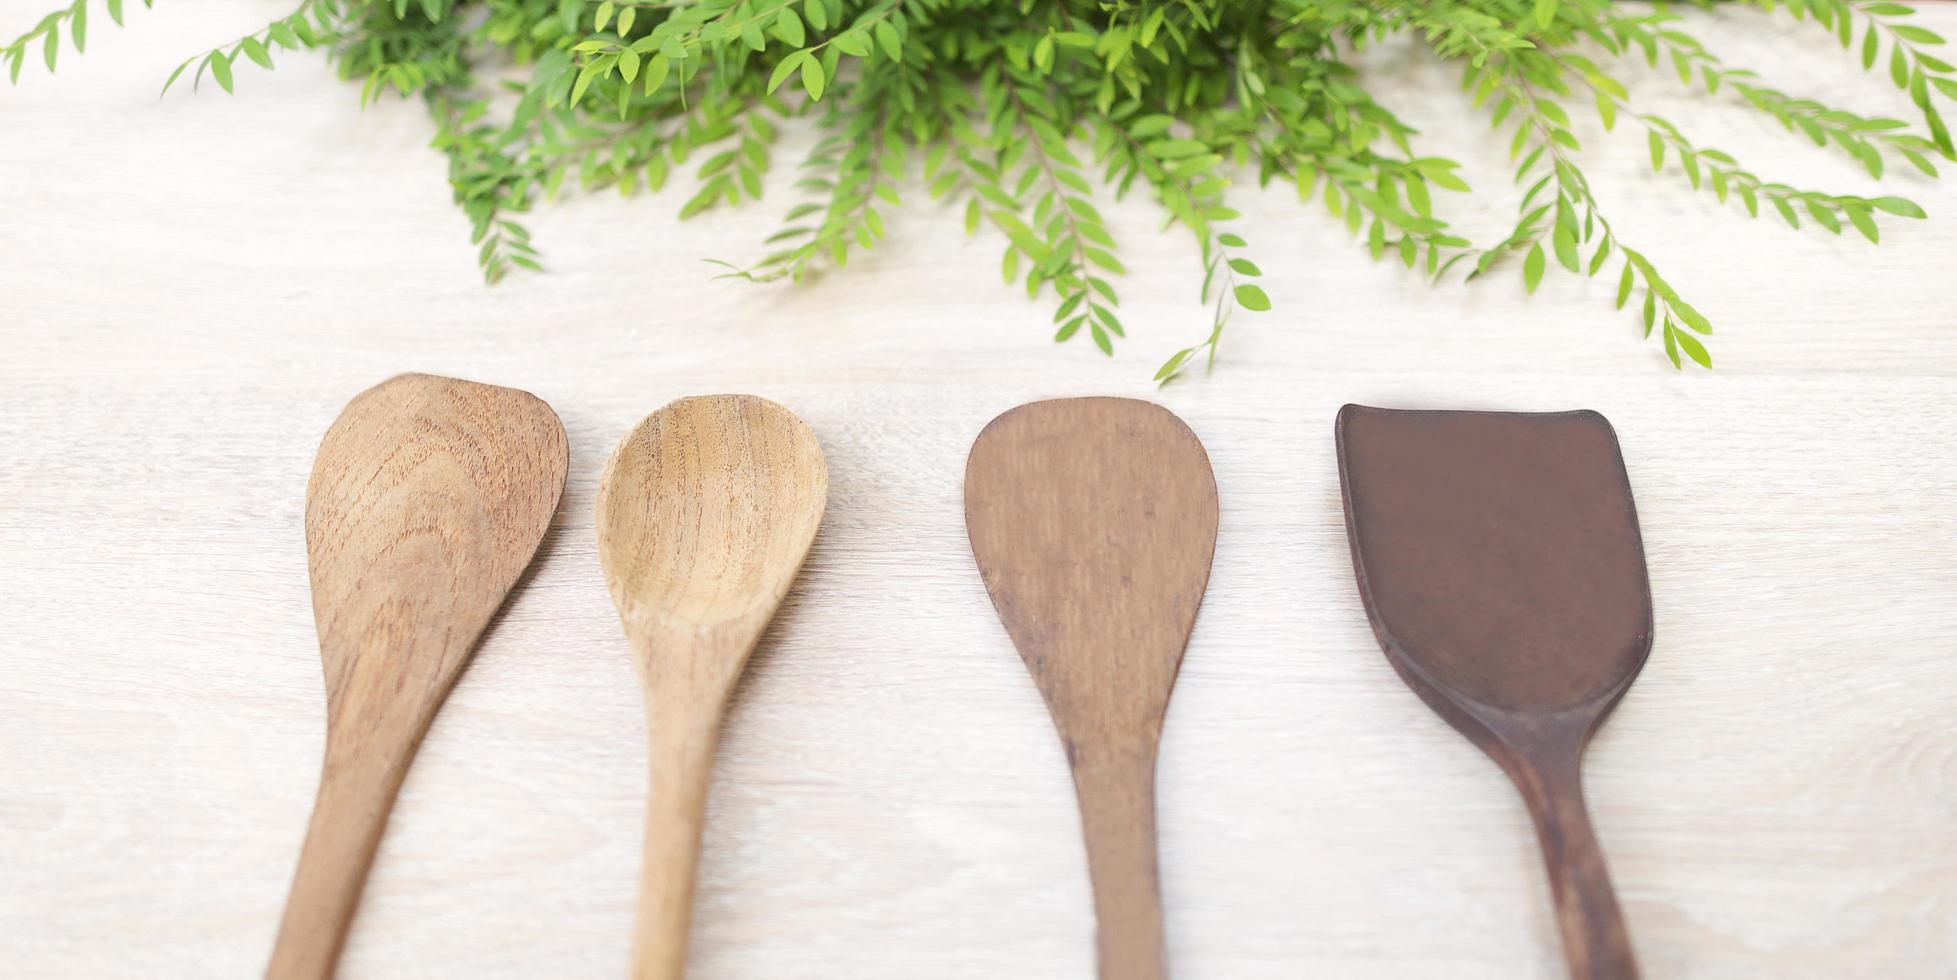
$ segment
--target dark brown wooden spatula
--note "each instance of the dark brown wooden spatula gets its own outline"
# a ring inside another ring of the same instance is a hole
[[[1159,980],[1166,975],[1156,854],[1154,787],[1155,754],[1168,701],[1208,578],[1218,526],[1218,498],[1207,456],[1193,432],[1165,408],[1126,398],[1081,398],[1030,403],[1008,411],[982,430],[968,458],[964,499],[969,536],[985,585],[1006,628],[1039,687],[1064,743],[1079,797],[1097,920],[1097,956],[1101,980]]]
[[[1427,704],[1497,761],[1521,791],[1537,827],[1571,975],[1582,980],[1633,980],[1639,973],[1583,799],[1578,765],[1586,743],[1637,675],[1652,645],[1653,625],[1647,573],[1631,491],[1614,432],[1602,415],[1586,411],[1546,414],[1383,410],[1348,404],[1338,415],[1337,437],[1348,534],[1360,591],[1374,630],[1396,671]]]

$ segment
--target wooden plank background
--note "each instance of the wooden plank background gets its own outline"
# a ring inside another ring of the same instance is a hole
[[[266,0],[131,5],[125,29],[100,22],[52,80],[34,66],[0,100],[0,972],[14,978],[242,977],[263,969],[317,777],[323,703],[301,535],[302,494],[318,438],[351,395],[393,373],[418,369],[526,388],[553,403],[573,441],[570,485],[541,560],[440,715],[405,788],[347,951],[346,978],[619,976],[625,964],[644,783],[639,691],[594,555],[593,490],[605,454],[642,415],[681,394],[745,390],[781,401],[812,423],[829,458],[833,499],[810,561],[739,691],[721,745],[694,932],[697,978],[1080,978],[1092,969],[1088,890],[1067,766],[1037,694],[986,599],[961,526],[960,481],[969,442],[991,416],[1029,398],[1095,393],[1158,398],[1207,443],[1223,501],[1215,569],[1167,722],[1160,765],[1162,862],[1171,966],[1183,980],[1313,977],[1523,980],[1560,976],[1546,887],[1522,805],[1500,773],[1405,690],[1373,643],[1354,590],[1340,515],[1331,425],[1339,404],[1602,410],[1618,428],[1643,521],[1659,631],[1650,665],[1590,751],[1587,789],[1649,978],[1957,977],[1957,222],[1957,187],[1904,175],[1881,186],[1921,202],[1933,220],[1885,222],[1882,246],[1757,221],[1649,168],[1641,135],[1582,126],[1590,172],[1617,227],[1716,323],[1717,372],[1675,373],[1608,300],[1614,284],[1554,274],[1526,301],[1516,272],[1436,288],[1366,256],[1322,213],[1279,189],[1239,197],[1275,310],[1237,320],[1215,374],[1155,391],[1152,368],[1206,331],[1194,248],[1145,201],[1100,202],[1132,273],[1120,282],[1130,339],[1114,358],[1049,342],[1048,308],[997,282],[998,235],[961,236],[955,210],[917,203],[890,216],[891,245],[800,289],[711,282],[703,258],[752,258],[787,206],[804,129],[787,136],[762,204],[675,223],[686,182],[658,198],[572,197],[531,220],[552,272],[483,288],[420,108],[391,100],[367,109],[314,58],[239,73],[238,96],[155,92],[175,61],[284,13]],[[1502,139],[1457,94],[1454,71],[1394,44],[1369,56],[1367,82],[1488,195],[1453,211],[1484,239],[1513,213]],[[1906,102],[1807,24],[1728,9],[1691,17],[1695,31],[1772,82],[1898,116]],[[1874,194],[1866,175],[1731,104],[1628,67],[1638,99],[1772,179]],[[46,0],[0,0],[0,25],[25,30]],[[1957,36],[1957,9],[1937,6],[1921,22]]]

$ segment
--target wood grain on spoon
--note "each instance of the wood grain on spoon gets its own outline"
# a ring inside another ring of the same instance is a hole
[[[492,617],[539,548],[564,486],[569,454],[563,428],[547,404],[523,391],[425,375],[402,375],[362,393],[350,403],[322,440],[308,489],[305,521],[312,589],[328,698],[326,752],[318,795],[267,974],[273,980],[331,977],[390,809],[418,745]]]
[[[1587,742],[1636,677],[1650,651],[1653,635],[1650,593],[1635,507],[1614,430],[1594,411],[1540,414],[1385,410],[1348,405],[1338,415],[1337,438],[1349,539],[1364,605],[1393,667],[1423,700],[1495,760],[1519,788],[1536,824],[1570,972],[1580,980],[1633,980],[1639,975],[1622,916],[1583,800],[1579,764]]]
[[[676,980],[683,975],[698,855],[717,730],[735,682],[811,547],[826,504],[827,471],[819,445],[807,425],[777,404],[753,396],[725,395],[681,399],[652,414],[621,442],[607,464],[597,496],[598,549],[609,587],[632,645],[645,691],[650,748],[649,796],[632,974],[640,980]]]
[[[1166,972],[1156,850],[1153,770],[1167,704],[1209,575],[1218,527],[1218,498],[1208,459],[1197,437],[1173,413],[1147,402],[1111,397],[1034,402],[1008,411],[986,426],[971,448],[965,482],[966,519],[974,555],[994,605],[1045,699],[1067,752],[1079,798],[1097,919],[1097,957],[1102,980],[1160,980]]]

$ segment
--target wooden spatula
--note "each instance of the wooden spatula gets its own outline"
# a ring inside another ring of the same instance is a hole
[[[818,442],[806,424],[774,402],[751,396],[724,395],[681,399],[650,415],[622,441],[606,465],[597,496],[598,548],[606,579],[636,656],[645,695],[650,746],[649,795],[632,973],[639,980],[679,980],[684,970],[696,869],[717,729],[738,677],[811,547],[826,504],[827,470]]]
[[[1166,975],[1155,838],[1154,768],[1166,706],[1209,576],[1218,525],[1218,499],[1207,456],[1194,433],[1168,410],[1147,402],[1114,398],[1080,398],[1023,404],[994,419],[980,434],[969,453],[965,485],[966,518],[971,544],[991,600],[1046,700],[1070,760],[1080,806],[1096,912],[1099,976],[1105,980],[1158,980]]]
[[[1586,743],[1638,674],[1652,645],[1653,625],[1647,574],[1631,490],[1612,427],[1594,411],[1547,414],[1384,410],[1348,405],[1338,415],[1337,436],[1348,533],[1361,594],[1378,639],[1398,673],[1423,700],[1500,764],[1520,790],[1533,816],[1548,871],[1570,973],[1581,980],[1630,980],[1638,975],[1632,949],[1582,797],[1579,762]]]
[[[568,463],[567,440],[557,417],[545,403],[523,391],[412,373],[393,378],[357,396],[329,429],[319,449],[307,494],[306,527],[312,590],[327,691],[327,737],[323,772],[310,824],[267,974],[275,980],[331,976],[391,807],[423,735],[493,616],[539,547],[563,489]]]

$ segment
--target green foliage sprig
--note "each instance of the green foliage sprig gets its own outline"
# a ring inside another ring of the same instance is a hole
[[[1819,25],[1908,96],[1921,122],[1861,115],[1764,84],[1753,71],[1722,61],[1668,9],[1585,0],[390,0],[303,0],[284,18],[185,60],[164,83],[165,92],[187,71],[230,92],[243,63],[271,69],[276,52],[323,49],[368,102],[392,93],[425,101],[488,281],[542,263],[520,216],[573,181],[581,190],[658,191],[676,169],[690,167],[699,182],[680,217],[759,198],[783,121],[809,116],[821,132],[794,185],[801,196],[757,261],[724,264],[733,278],[800,281],[886,241],[886,216],[910,186],[961,211],[968,234],[989,227],[1003,237],[1002,278],[1052,302],[1056,342],[1082,336],[1106,354],[1125,336],[1114,279],[1125,270],[1096,200],[1142,190],[1197,243],[1209,332],[1158,369],[1163,382],[1198,362],[1213,364],[1230,317],[1271,307],[1227,196],[1235,182],[1281,183],[1324,208],[1372,254],[1437,279],[1459,266],[1472,278],[1514,264],[1531,293],[1552,265],[1589,277],[1616,266],[1618,308],[1637,302],[1646,335],[1658,333],[1672,363],[1711,366],[1710,322],[1662,277],[1650,257],[1617,236],[1581,167],[1571,111],[1587,105],[1607,131],[1627,122],[1643,132],[1652,165],[1747,211],[1879,240],[1882,219],[1924,216],[1909,199],[1832,193],[1771,180],[1632,103],[1616,67],[1622,61],[1675,72],[1682,84],[1769,116],[1796,137],[1852,158],[1877,179],[1897,160],[1932,178],[1957,152],[1939,107],[1957,96],[1957,69],[1934,54],[1944,39],[1912,21],[1909,6],[1878,0],[1742,0]],[[1508,134],[1520,201],[1508,235],[1481,246],[1449,227],[1441,199],[1470,191],[1453,160],[1415,150],[1414,131],[1368,93],[1352,66],[1355,52],[1395,35],[1413,35],[1437,57],[1460,63],[1468,97]],[[82,52],[92,0],[73,0],[0,50],[13,80],[32,52],[53,71],[64,34]],[[124,0],[100,0],[118,25]]]

